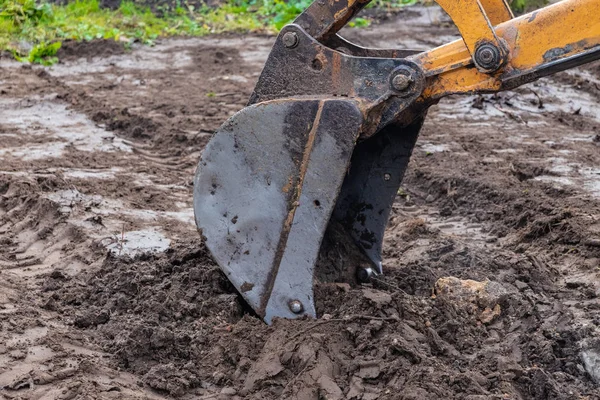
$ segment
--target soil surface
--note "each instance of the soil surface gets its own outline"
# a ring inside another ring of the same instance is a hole
[[[249,35],[163,40],[153,47],[138,47],[129,52],[104,42],[65,45],[62,63],[49,68],[31,67],[0,58],[0,399],[140,398],[227,399],[600,399],[600,112],[600,64],[590,64],[496,96],[450,97],[430,110],[390,220],[384,251],[385,274],[362,286],[315,282],[319,320],[278,321],[267,327],[246,306],[210,257],[195,229],[191,201],[193,172],[203,148],[219,125],[246,104],[274,38]],[[346,36],[365,45],[427,49],[456,38],[456,31],[435,8],[413,8],[370,28],[345,32]]]

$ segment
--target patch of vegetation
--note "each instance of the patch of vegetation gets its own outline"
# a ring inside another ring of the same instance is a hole
[[[312,0],[296,0],[292,1],[278,0],[232,0],[232,4],[236,6],[239,13],[255,15],[267,25],[272,27],[278,30],[293,20],[299,14],[311,4]]]
[[[254,14],[246,13],[234,4],[228,4],[216,9],[204,9],[196,10],[180,7],[159,17],[148,9],[127,1],[122,2],[117,10],[102,9],[97,0],[79,0],[63,5],[41,3],[35,0],[0,0],[0,50],[9,51],[19,60],[45,64],[56,62],[56,53],[60,46],[61,41],[68,39],[79,41],[97,39],[112,39],[130,44],[135,41],[151,45],[158,36],[171,36],[175,35],[196,36],[227,31],[251,31],[271,29],[271,24],[267,24]]]
[[[56,55],[61,46],[61,42],[57,42],[50,43],[40,43],[34,46],[26,57],[20,56],[17,51],[12,51],[15,58],[21,62],[25,62],[41,64],[47,66],[54,64],[59,60]]]
[[[548,0],[513,0],[511,3],[511,7],[515,13],[520,14],[532,11],[539,8],[543,7],[548,4]]]
[[[381,9],[390,10],[397,9],[406,6],[413,5],[419,3],[427,3],[431,4],[435,3],[431,0],[372,0],[367,7],[372,8],[377,8]]]

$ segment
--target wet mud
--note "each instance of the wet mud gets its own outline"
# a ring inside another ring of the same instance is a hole
[[[318,320],[277,321],[269,327],[256,317],[213,262],[195,228],[191,201],[193,172],[203,148],[220,124],[245,105],[272,43],[273,37],[224,35],[195,39],[162,40],[155,46],[126,49],[104,42],[65,45],[63,61],[50,68],[25,66],[0,57],[0,399],[136,398],[167,399],[600,399],[600,164],[599,63],[575,69],[504,94],[446,98],[430,111],[393,209],[384,243],[384,274],[361,286],[315,281]],[[344,33],[364,45],[426,49],[456,38],[456,32],[435,9],[414,8],[371,27]]]

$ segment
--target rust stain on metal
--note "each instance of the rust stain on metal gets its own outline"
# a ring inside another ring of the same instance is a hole
[[[318,52],[315,57],[315,61],[316,60],[320,63],[320,67],[316,70],[321,70],[325,69],[329,61],[322,48],[319,48]],[[313,61],[313,66],[315,66],[314,62]]]
[[[334,15],[334,19],[337,20],[341,19],[347,12],[347,9],[345,8],[340,9],[342,10],[337,11]]]
[[[291,188],[293,184],[293,177],[290,177],[288,180],[288,181],[284,187],[282,188],[282,192],[284,193],[288,193]]]
[[[339,91],[340,87],[340,83],[341,59],[341,55],[338,53],[334,52],[332,58],[332,84],[333,88],[336,93]]]

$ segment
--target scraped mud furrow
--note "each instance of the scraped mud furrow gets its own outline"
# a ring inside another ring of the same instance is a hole
[[[194,226],[191,206],[192,178],[201,151],[221,123],[245,105],[274,38],[232,35],[192,39],[172,39],[126,51],[116,43],[65,44],[62,63],[50,68],[30,67],[0,58],[0,398],[49,399],[86,398],[326,399],[600,399],[600,164],[599,63],[573,70],[500,95],[448,98],[430,110],[392,214],[384,244],[384,275],[361,287],[316,281],[317,321],[277,321],[268,328],[249,309],[211,259]],[[456,39],[456,31],[437,8],[410,8],[384,22],[362,30],[348,30],[344,35],[369,46],[427,48]]]

